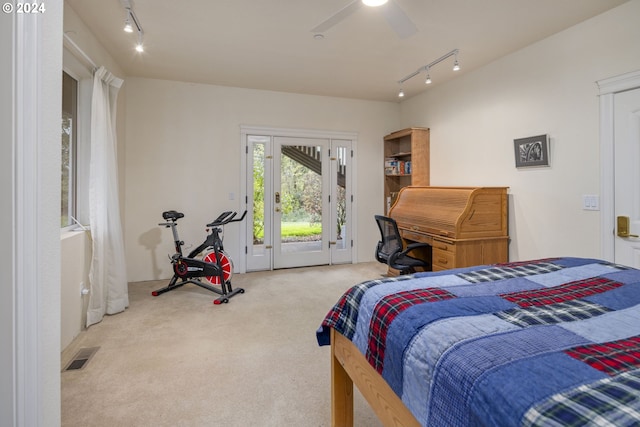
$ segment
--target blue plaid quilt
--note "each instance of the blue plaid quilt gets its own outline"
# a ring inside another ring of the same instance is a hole
[[[328,346],[331,327],[351,340],[386,381],[423,426],[640,426],[640,270],[593,259],[575,258],[554,258],[418,274],[369,281],[356,285],[346,292],[327,315],[317,332],[318,344]]]

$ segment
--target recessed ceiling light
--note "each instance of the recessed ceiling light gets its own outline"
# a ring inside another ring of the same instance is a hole
[[[324,39],[324,35],[322,34],[315,34],[313,37],[315,38],[313,39],[320,40]]]

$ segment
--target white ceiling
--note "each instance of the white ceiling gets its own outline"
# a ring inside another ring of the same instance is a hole
[[[483,66],[503,56],[619,5],[628,0],[395,0],[416,25],[419,32],[402,40],[385,21],[381,9],[362,7],[323,34],[323,39],[315,39],[312,29],[353,0],[134,0],[133,6],[144,31],[145,52],[139,54],[133,49],[136,37],[123,31],[125,13],[120,0],[66,0],[64,4],[74,10],[123,69],[127,76],[144,77],[287,92],[397,102],[398,80],[454,49],[459,49],[460,72],[452,73],[453,57],[431,70],[433,85],[425,86],[424,75],[413,77],[403,86],[408,98],[437,84]],[[73,38],[74,29],[65,27],[65,31]]]

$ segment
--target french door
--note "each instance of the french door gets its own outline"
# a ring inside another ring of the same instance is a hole
[[[247,171],[247,225],[246,270],[250,271],[351,262],[352,256],[351,212],[352,208],[351,184],[352,140],[330,137],[247,133],[246,137]]]

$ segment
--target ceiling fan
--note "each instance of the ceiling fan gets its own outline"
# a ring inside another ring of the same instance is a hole
[[[417,28],[415,25],[398,4],[393,0],[384,1],[378,0],[370,6],[379,6],[380,9],[388,23],[398,36],[403,39],[411,36],[417,32]],[[371,0],[353,0],[340,10],[318,25],[310,31],[314,33],[322,33],[339,23],[358,10],[365,4],[369,5]]]

